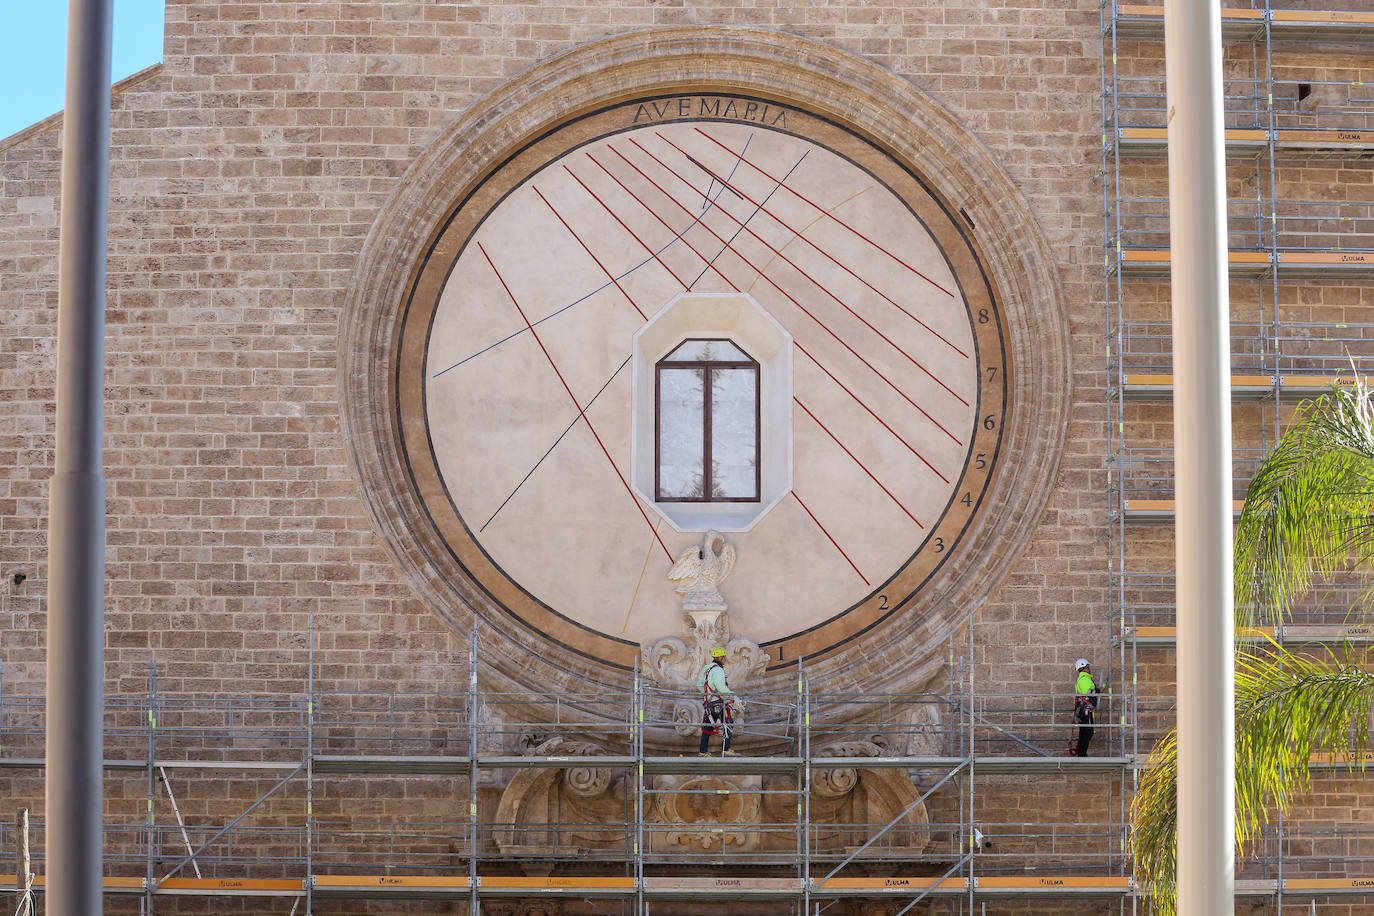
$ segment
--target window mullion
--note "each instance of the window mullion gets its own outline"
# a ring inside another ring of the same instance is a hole
[[[703,477],[704,484],[703,493],[703,499],[708,502],[712,500],[714,495],[714,487],[712,475],[712,366],[704,365],[703,370]]]

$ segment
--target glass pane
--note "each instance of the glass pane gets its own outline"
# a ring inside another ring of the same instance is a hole
[[[749,356],[728,340],[712,339],[710,340],[686,340],[675,349],[662,361],[669,362],[693,362],[722,361],[726,362],[751,361]]]
[[[758,455],[757,400],[758,373],[755,369],[712,369],[712,498],[758,499],[756,467]]]
[[[658,372],[659,395],[658,412],[658,444],[659,466],[658,498],[704,498],[704,369],[674,369],[660,368]]]

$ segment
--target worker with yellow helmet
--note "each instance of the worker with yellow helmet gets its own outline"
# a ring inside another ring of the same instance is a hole
[[[703,692],[703,716],[699,752],[699,756],[708,756],[709,737],[719,731],[723,733],[723,754],[732,756],[736,753],[731,750],[731,724],[737,696],[729,687],[724,667],[726,652],[725,647],[717,646],[710,650],[710,661],[703,668],[696,681],[697,688]]]

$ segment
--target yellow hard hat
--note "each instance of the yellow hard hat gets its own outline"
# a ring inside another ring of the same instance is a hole
[[[711,649],[710,654],[712,658],[724,658],[726,655],[725,647],[717,646]]]

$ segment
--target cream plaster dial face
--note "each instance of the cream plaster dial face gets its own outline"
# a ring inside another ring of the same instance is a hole
[[[944,563],[958,563],[962,536],[979,509],[997,462],[1008,403],[1005,321],[959,216],[931,192],[915,163],[901,163],[851,129],[772,100],[704,92],[633,100],[561,123],[499,163],[456,206],[418,272],[397,338],[397,410],[408,464],[430,518],[455,558],[494,602],[534,629],[577,652],[618,665],[631,665],[639,644],[682,630],[681,599],[664,576],[681,551],[700,545],[705,527],[729,528],[738,563],[722,586],[734,629],[762,643],[778,665],[830,651],[903,609]],[[727,353],[716,376],[658,375],[661,360],[695,357]],[[703,401],[714,403],[713,445],[702,445]],[[656,506],[658,469],[679,488]],[[746,374],[757,362],[759,407]],[[696,496],[693,508],[670,497]]]

